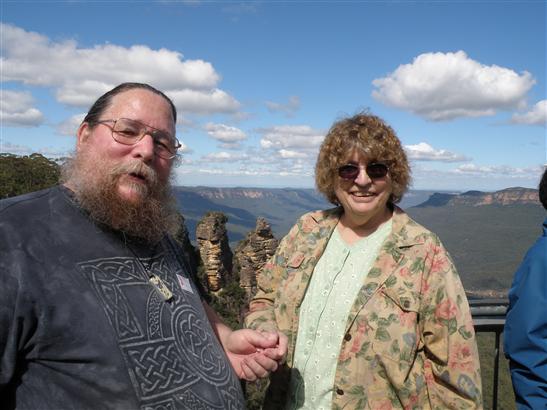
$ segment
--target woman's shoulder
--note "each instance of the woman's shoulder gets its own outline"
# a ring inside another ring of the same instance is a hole
[[[438,244],[439,239],[436,234],[410,217],[406,212],[395,205],[393,216],[393,232],[399,236],[411,240],[422,243],[432,241]]]
[[[324,210],[319,210],[311,211],[302,215],[295,224],[307,231],[314,226],[325,226],[336,225],[339,219],[342,212],[341,207],[337,207]]]
[[[338,220],[342,212],[341,207],[335,207],[324,210],[316,210],[308,212],[304,214],[300,217],[298,221],[304,221],[302,220],[312,219],[317,222],[321,222],[328,221],[333,219]]]
[[[341,212],[340,208],[331,208],[333,209],[311,211],[300,216],[287,235],[289,237],[294,237],[302,235],[320,235],[318,236],[330,235],[329,232],[332,231],[338,222]]]

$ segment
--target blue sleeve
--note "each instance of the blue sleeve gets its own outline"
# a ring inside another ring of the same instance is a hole
[[[515,275],[509,295],[510,302],[506,318],[504,337],[504,346],[505,354],[510,361],[511,376],[518,409],[547,409],[547,236],[538,240],[528,252],[524,260]]]

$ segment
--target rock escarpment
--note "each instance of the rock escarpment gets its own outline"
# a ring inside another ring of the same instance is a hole
[[[223,286],[231,280],[232,274],[232,252],[229,245],[226,227],[227,218],[222,212],[208,212],[197,225],[196,230],[196,239],[207,280],[207,284],[210,291],[215,292],[219,291]]]
[[[189,237],[189,233],[186,225],[184,217],[179,212],[179,229],[174,238],[177,243],[180,247],[189,265],[189,269],[196,270],[199,264],[199,252],[192,244]]]
[[[497,205],[501,206],[512,205],[539,204],[539,192],[535,189],[515,187],[493,192],[469,191],[459,194],[436,193],[430,196],[428,200],[417,207],[464,206],[470,206],[474,207],[488,205]]]
[[[244,290],[246,294],[247,302],[256,292],[257,283],[256,277],[266,263],[276,251],[279,242],[273,235],[271,227],[264,218],[258,218],[255,229],[247,234],[246,238],[239,243],[234,253],[234,265],[239,269],[240,285]]]

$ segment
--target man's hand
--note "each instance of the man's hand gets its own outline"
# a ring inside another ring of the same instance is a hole
[[[267,377],[270,373],[276,371],[278,367],[285,359],[287,351],[287,338],[284,334],[279,332],[273,333],[260,332],[252,329],[242,329],[231,332],[223,342],[223,346],[233,368],[239,378],[249,381],[253,381],[259,378]]]
[[[233,331],[223,323],[221,319],[211,307],[207,303],[203,302],[204,307],[208,318],[228,358],[238,377],[247,381],[251,381],[268,376],[270,372],[274,372],[285,359],[287,351],[288,340],[286,336],[279,332],[262,332],[250,329],[244,329]]]

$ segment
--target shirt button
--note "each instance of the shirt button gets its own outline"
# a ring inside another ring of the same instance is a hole
[[[346,341],[350,341],[352,337],[351,334],[347,333],[346,333],[344,337],[344,338]]]
[[[336,392],[338,395],[344,395],[344,391],[342,389],[338,388],[337,387]]]
[[[404,308],[408,309],[410,306],[410,302],[408,301],[404,301],[404,302],[403,304]]]

